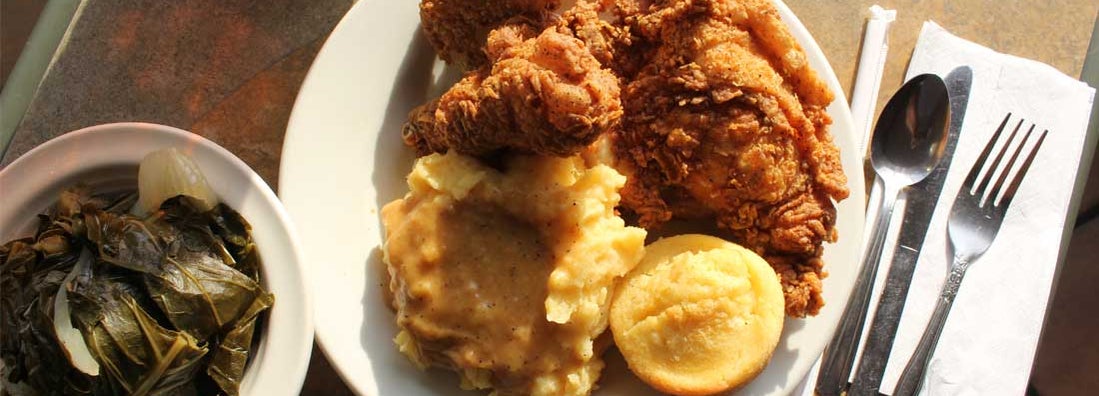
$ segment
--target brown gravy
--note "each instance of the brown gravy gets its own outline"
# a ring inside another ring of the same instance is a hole
[[[383,211],[387,225],[405,222],[390,230],[388,253],[390,258],[391,288],[398,308],[398,323],[416,339],[426,364],[456,369],[476,368],[490,371],[493,387],[503,394],[529,394],[534,378],[557,372],[569,372],[578,369],[561,367],[563,363],[583,364],[567,347],[569,326],[546,322],[544,304],[547,294],[547,279],[554,267],[554,260],[536,227],[496,206],[434,201],[389,207]]]

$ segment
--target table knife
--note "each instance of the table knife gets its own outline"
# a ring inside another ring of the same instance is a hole
[[[936,169],[923,181],[909,188],[907,192],[905,212],[887,278],[869,329],[853,382],[848,394],[853,396],[878,395],[885,369],[898,327],[916,264],[937,202],[948,173],[952,156],[965,115],[972,81],[972,69],[966,65],[953,69],[944,79],[950,98],[950,116],[945,156]]]

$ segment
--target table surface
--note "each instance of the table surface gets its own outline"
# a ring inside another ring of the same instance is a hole
[[[0,167],[49,138],[86,126],[119,121],[143,121],[175,126],[198,133],[224,146],[249,164],[276,190],[284,130],[299,87],[324,40],[353,2],[349,0],[274,0],[265,2],[184,0],[174,2],[89,0],[70,26],[68,37],[37,89],[3,157]],[[1015,1],[977,0],[956,1],[936,0],[913,1],[883,0],[877,4],[899,12],[889,37],[891,46],[883,80],[878,110],[901,82],[923,20],[932,20],[958,35],[1001,52],[1042,61],[1073,77],[1080,75],[1099,4],[1093,0]],[[870,1],[844,0],[825,2],[812,0],[785,0],[822,46],[848,96],[853,84],[861,39]],[[1038,389],[1054,393],[1098,387],[1099,381],[1086,373],[1099,370],[1099,352],[1087,355],[1082,369],[1071,337],[1049,341],[1051,330],[1080,333],[1079,326],[1058,325],[1058,311],[1051,314],[1032,380]],[[302,394],[351,394],[316,347]],[[1089,256],[1073,246],[1087,245],[1083,240],[1099,236],[1099,220],[1078,226],[1066,266]],[[14,11],[27,1],[4,2],[1,26],[21,17],[34,18]],[[1099,208],[1099,193],[1092,182],[1081,204],[1081,213]],[[1081,292],[1064,281],[1058,292],[1085,293],[1069,298],[1068,310],[1075,299],[1099,297],[1096,292]],[[1049,356],[1042,351],[1053,348],[1061,355]],[[1094,318],[1088,325],[1093,331],[1099,324]],[[1084,349],[1099,350],[1094,343]],[[1076,304],[1085,313],[1087,304]]]

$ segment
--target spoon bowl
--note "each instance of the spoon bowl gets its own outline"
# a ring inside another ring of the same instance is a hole
[[[846,306],[840,325],[824,352],[819,376],[815,387],[816,393],[824,396],[841,395],[846,388],[866,318],[872,290],[896,198],[903,189],[926,178],[943,158],[948,135],[946,126],[949,115],[949,95],[944,81],[938,75],[924,74],[912,78],[899,89],[886,105],[875,127],[871,145],[871,163],[882,185],[882,201],[874,223],[854,288]]]
[[[884,179],[888,178],[906,186],[917,183],[927,177],[934,168],[941,160],[945,149],[947,137],[946,128],[948,119],[949,99],[946,85],[939,76],[931,74],[924,74],[913,78],[908,82],[892,97],[883,110],[874,130],[870,156],[872,166],[877,174]]]

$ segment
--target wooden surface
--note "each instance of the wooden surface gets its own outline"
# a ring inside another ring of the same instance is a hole
[[[188,129],[205,136],[236,153],[276,189],[283,134],[297,91],[324,39],[351,4],[350,0],[274,0],[262,2],[201,0],[161,1],[88,0],[83,15],[75,22],[67,47],[59,53],[0,163],[4,164],[44,141],[80,127],[115,121],[147,121]],[[1071,76],[1078,76],[1099,3],[1093,0],[1025,1],[881,1],[881,6],[899,10],[890,37],[891,47],[878,107],[899,86],[922,21],[932,19],[955,34],[999,51],[1046,62]],[[1099,275],[1094,259],[1099,253],[1099,220],[1081,224],[1072,242],[1036,362],[1033,383],[1041,395],[1082,394],[1099,386],[1092,373],[1099,372],[1099,328],[1093,310],[1099,296],[1091,281]],[[786,0],[820,44],[849,95],[869,1]],[[34,18],[43,2],[4,0],[0,13],[5,71],[24,39],[26,20]],[[302,394],[331,395],[351,394],[316,347]],[[1099,182],[1089,182],[1081,212],[1099,210]],[[1099,169],[1093,164],[1092,181],[1099,180]]]

